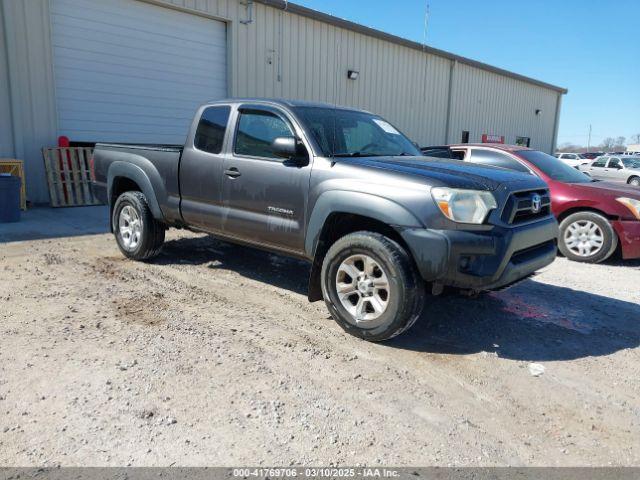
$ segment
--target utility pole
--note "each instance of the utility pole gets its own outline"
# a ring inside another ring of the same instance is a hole
[[[589,126],[588,141],[587,153],[590,153],[591,135],[592,133],[592,125],[590,124]]]

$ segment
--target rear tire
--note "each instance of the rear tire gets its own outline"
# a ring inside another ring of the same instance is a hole
[[[634,176],[629,179],[628,184],[636,187],[640,187],[640,177]]]
[[[424,307],[425,287],[414,263],[407,252],[394,240],[377,233],[362,231],[343,236],[333,244],[324,258],[321,275],[323,295],[327,306],[333,318],[346,332],[368,341],[376,342],[387,340],[409,329],[419,317]]]
[[[585,211],[571,214],[560,223],[559,251],[567,258],[574,261],[586,263],[600,263],[607,259],[615,252],[618,242],[617,236],[608,220],[600,214],[593,212]]]
[[[154,218],[145,196],[142,192],[132,191],[121,194],[116,201],[113,210],[112,224],[119,249],[128,258],[141,261],[151,259],[159,254],[165,239],[165,225]]]

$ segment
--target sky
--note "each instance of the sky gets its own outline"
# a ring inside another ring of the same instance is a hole
[[[428,4],[429,16],[426,38],[427,45],[569,89],[568,95],[563,96],[558,141],[558,145],[569,142],[587,146],[589,125],[593,125],[591,145],[598,145],[606,137],[626,137],[628,143],[632,134],[640,134],[640,0],[554,0],[394,0],[293,0],[299,4],[421,43],[425,40],[424,19]]]

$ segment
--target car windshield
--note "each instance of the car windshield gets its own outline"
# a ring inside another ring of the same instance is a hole
[[[549,177],[554,180],[567,183],[589,183],[593,181],[590,177],[563,162],[552,156],[542,152],[533,150],[522,150],[517,152],[518,155],[531,163]]]
[[[630,157],[628,158],[623,158],[622,161],[625,167],[628,168],[640,168],[640,157]]]
[[[414,144],[394,127],[380,117],[363,112],[341,109],[314,107],[296,107],[295,111],[300,119],[310,131],[325,156],[330,157],[387,156],[421,156],[420,152]]]

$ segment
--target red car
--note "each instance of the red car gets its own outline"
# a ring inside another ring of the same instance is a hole
[[[612,183],[596,181],[552,156],[542,152],[519,146],[491,144],[462,144],[422,148],[424,155],[442,158],[450,158],[526,172],[537,175],[547,182],[551,191],[552,210],[560,224],[559,250],[568,258],[575,261],[594,263],[602,262],[611,256],[619,245],[623,259],[640,258],[640,188]]]

